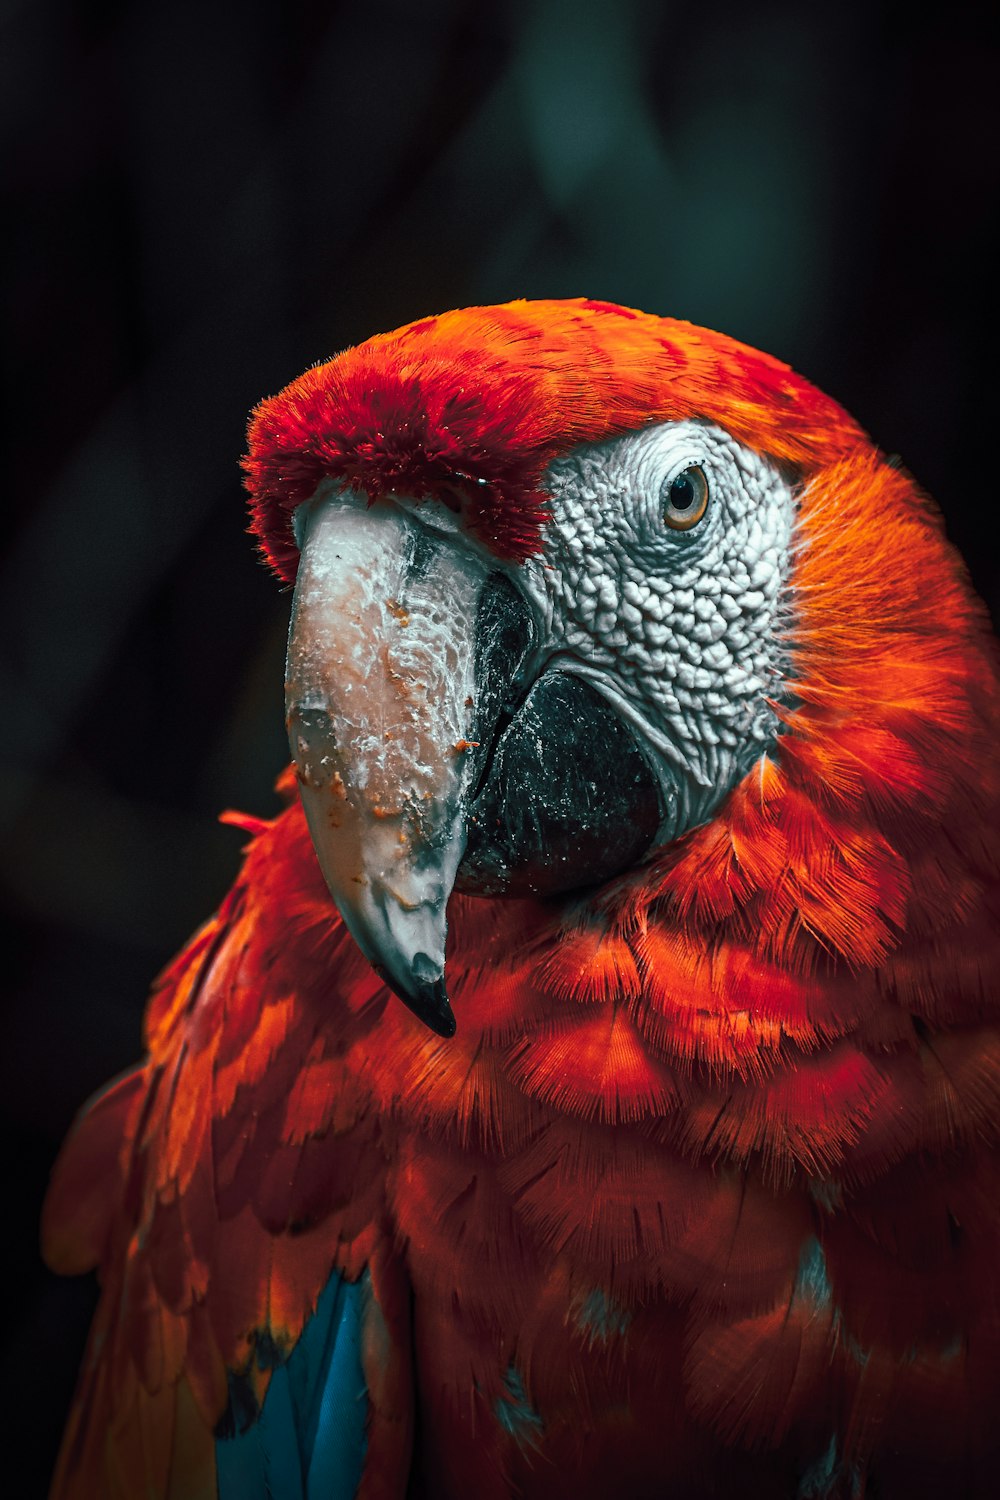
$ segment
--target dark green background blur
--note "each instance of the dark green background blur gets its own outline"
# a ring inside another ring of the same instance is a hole
[[[0,875],[10,930],[3,949],[2,1152],[14,1208],[2,1335],[3,1413],[32,1474],[21,1496],[43,1491],[94,1295],[89,1285],[51,1279],[37,1262],[35,1220],[51,1159],[80,1101],[139,1054],[141,1010],[150,978],[219,899],[236,869],[242,835],[214,821],[222,807],[273,810],[272,780],[283,761],[282,660],[288,601],[256,561],[246,536],[238,468],[247,409],[313,362],[375,331],[451,306],[525,296],[593,295],[703,322],[781,355],[840,400],[936,494],[979,587],[996,609],[996,324],[989,314],[998,257],[998,52],[973,9],[777,3],[754,7],[627,0],[537,0],[497,5],[431,0],[68,3],[8,0],[0,13],[0,104],[4,133],[4,554],[0,601]]]

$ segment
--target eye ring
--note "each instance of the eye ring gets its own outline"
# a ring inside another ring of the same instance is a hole
[[[699,523],[707,511],[709,499],[709,484],[701,465],[690,465],[675,476],[669,483],[665,484],[661,496],[663,504],[663,521],[671,530],[688,531]]]

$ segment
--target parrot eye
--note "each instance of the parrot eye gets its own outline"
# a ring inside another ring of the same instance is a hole
[[[703,470],[699,465],[691,465],[675,476],[669,484],[665,486],[663,518],[667,526],[674,530],[685,531],[695,526],[703,517],[707,509],[709,497],[709,485]]]

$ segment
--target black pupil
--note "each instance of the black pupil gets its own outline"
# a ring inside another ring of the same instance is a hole
[[[695,501],[695,487],[692,480],[688,474],[682,473],[672,483],[670,489],[670,500],[674,509],[681,511],[688,509]]]

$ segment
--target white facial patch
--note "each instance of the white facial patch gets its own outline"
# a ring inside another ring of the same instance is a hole
[[[788,483],[769,462],[712,424],[683,420],[576,449],[552,463],[545,480],[553,502],[542,553],[519,569],[519,582],[534,603],[542,630],[539,663],[585,676],[635,727],[659,774],[664,799],[663,842],[704,821],[778,735],[778,720],[767,700],[782,698],[789,626],[786,589],[795,503]],[[709,486],[704,517],[688,530],[673,530],[664,519],[672,482],[692,465],[701,469]]]

